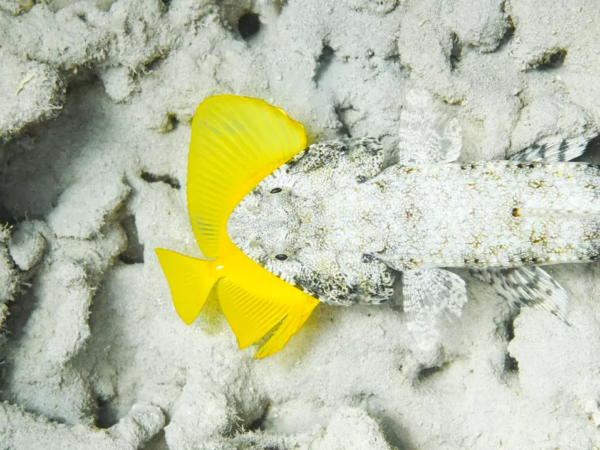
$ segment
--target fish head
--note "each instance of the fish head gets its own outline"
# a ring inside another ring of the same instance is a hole
[[[229,217],[227,231],[234,244],[243,251],[246,255],[266,269],[291,284],[296,285],[295,281],[302,268],[302,264],[298,258],[302,247],[300,229],[302,222],[299,212],[299,199],[294,190],[294,180],[286,172],[286,167],[282,166],[256,186],[238,205]]]
[[[327,182],[329,175],[325,173],[325,168],[307,173],[288,170],[290,166],[283,166],[260,183],[240,203],[229,218],[228,233],[234,244],[256,263],[288,283],[301,289],[325,303],[343,305],[358,303],[380,303],[391,297],[394,276],[390,269],[380,261],[357,252],[350,244],[352,240],[343,230],[330,224],[332,213],[330,209],[339,203],[332,194],[331,181]]]

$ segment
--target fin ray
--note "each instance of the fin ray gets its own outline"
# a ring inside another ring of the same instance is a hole
[[[285,311],[275,305],[267,305],[265,300],[255,296],[238,286],[229,279],[225,278],[218,284],[218,293],[222,309],[234,333],[237,338],[240,349],[246,348],[264,336],[280,322],[285,316]]]
[[[273,355],[282,349],[293,335],[301,328],[318,302],[313,298],[314,302],[308,302],[304,305],[297,305],[286,317],[270,338],[257,352],[254,356],[255,358],[260,359]]]
[[[401,112],[399,138],[394,163],[405,165],[423,165],[455,161],[459,157],[462,147],[462,132],[457,119],[449,114],[442,105],[435,102],[432,95],[424,89],[412,89],[406,95],[404,108]]]
[[[565,139],[559,136],[549,136],[538,141],[530,146],[515,153],[508,157],[509,160],[518,161],[537,161],[556,162],[569,161],[583,154],[586,148],[589,139],[583,136]]]
[[[500,296],[513,304],[529,306],[539,309],[543,309],[550,312],[566,322],[569,302],[568,295],[562,286],[551,277],[548,273],[538,266],[525,266],[516,268],[492,268],[471,270],[471,274],[478,279],[493,286]]]
[[[273,354],[280,350],[299,329],[319,302],[303,292],[302,298],[289,301],[285,299],[267,298],[258,297],[227,278],[223,278],[218,284],[218,294],[222,309],[237,339],[240,349],[246,348],[274,330],[273,334],[263,345],[253,357],[262,358]]]
[[[404,311],[408,317],[407,323],[409,330],[421,348],[430,349],[439,341],[439,333],[436,326],[442,316],[449,318],[453,316],[460,317],[462,313],[462,308],[467,301],[467,295],[465,282],[460,276],[443,269],[431,268],[433,269],[420,269],[403,272]]]

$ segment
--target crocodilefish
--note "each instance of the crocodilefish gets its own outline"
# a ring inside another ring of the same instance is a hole
[[[583,153],[589,138],[548,137],[504,160],[456,164],[463,142],[458,122],[435,104],[431,96],[415,89],[407,94],[400,117],[397,151],[385,156],[381,143],[375,138],[348,139],[308,145],[304,128],[280,109],[258,99],[228,95],[209,97],[199,105],[193,119],[188,165],[187,200],[193,234],[206,260],[192,258],[164,249],[155,249],[168,281],[177,314],[189,325],[198,316],[209,294],[216,296],[241,350],[268,336],[254,357],[260,358],[277,353],[302,326],[319,302],[337,305],[380,304],[394,297],[394,286],[401,290],[408,328],[421,346],[428,347],[439,340],[438,320],[460,315],[468,296],[464,280],[447,268],[467,268],[476,277],[492,285],[508,302],[545,309],[566,321],[568,294],[540,265],[596,260],[600,253],[600,172],[598,166],[569,161]]]

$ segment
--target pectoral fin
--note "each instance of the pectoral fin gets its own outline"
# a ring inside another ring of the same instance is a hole
[[[434,100],[431,94],[421,89],[412,89],[406,95],[400,118],[399,143],[392,160],[393,163],[405,165],[423,165],[455,161],[460,155],[462,144],[462,131],[456,118],[451,116],[444,106]]]
[[[437,329],[437,324],[442,316],[449,318],[461,316],[462,308],[467,301],[466,285],[460,276],[443,269],[431,268],[433,269],[420,269],[403,272],[404,311],[408,317],[408,327],[421,348],[427,349],[431,348],[439,341],[439,333]]]

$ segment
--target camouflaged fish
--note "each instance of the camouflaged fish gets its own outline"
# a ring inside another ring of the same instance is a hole
[[[187,257],[167,250],[156,250],[170,285],[176,310],[187,324],[197,317],[209,293],[215,288],[222,309],[242,349],[271,333],[255,356],[259,358],[276,353],[297,332],[319,302],[338,305],[381,304],[394,296],[394,280],[402,276],[403,307],[411,333],[426,348],[439,340],[436,324],[442,317],[460,316],[468,297],[464,280],[446,268],[470,268],[472,274],[496,287],[499,293],[512,303],[546,309],[565,321],[569,299],[564,289],[539,265],[595,260],[600,253],[600,172],[597,166],[566,162],[582,154],[588,141],[585,137],[567,139],[549,138],[513,155],[509,160],[468,163],[453,163],[460,155],[462,139],[458,123],[442,111],[425,92],[410,91],[401,115],[398,147],[390,163],[377,139],[364,138],[307,145],[303,127],[280,110],[260,100],[227,95],[208,98],[199,106],[193,121],[188,174],[188,206],[194,235],[207,261]]]

